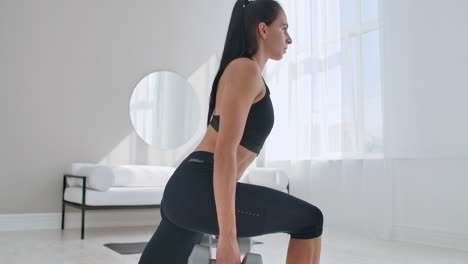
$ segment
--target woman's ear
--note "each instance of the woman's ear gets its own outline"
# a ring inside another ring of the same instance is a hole
[[[257,29],[259,34],[262,39],[265,39],[266,37],[267,31],[268,33],[267,29],[267,25],[263,22],[259,23],[259,24]]]

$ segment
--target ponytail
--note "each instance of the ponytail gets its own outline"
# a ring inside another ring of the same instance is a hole
[[[276,18],[282,8],[279,3],[274,0],[237,0],[232,11],[227,34],[219,68],[212,85],[210,96],[209,108],[207,120],[207,126],[209,125],[215,107],[217,91],[217,87],[222,74],[229,63],[234,60],[241,57],[246,57],[250,58],[258,51],[257,32],[258,23],[263,22],[267,25],[270,25]]]

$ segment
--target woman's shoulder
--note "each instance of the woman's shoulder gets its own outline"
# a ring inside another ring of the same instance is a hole
[[[255,66],[256,64],[257,63],[253,60],[249,58],[245,57],[240,57],[233,60],[229,63],[228,63],[227,67],[232,66],[246,65]]]
[[[244,76],[261,75],[261,72],[257,64],[254,60],[245,57],[241,57],[233,60],[229,63],[228,64],[225,69],[223,74],[230,76]]]

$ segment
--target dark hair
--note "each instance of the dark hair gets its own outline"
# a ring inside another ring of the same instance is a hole
[[[257,0],[253,1],[243,0],[237,0],[232,11],[231,18],[229,24],[226,40],[219,68],[212,85],[207,122],[207,125],[209,125],[215,106],[217,91],[217,87],[221,76],[228,64],[235,59],[242,57],[250,57],[258,51],[257,32],[258,23],[263,22],[267,25],[270,25],[277,17],[280,10],[283,10],[280,4],[274,0]]]

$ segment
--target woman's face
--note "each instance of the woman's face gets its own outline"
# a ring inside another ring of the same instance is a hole
[[[286,52],[287,46],[293,42],[288,32],[288,24],[286,16],[283,11],[280,11],[277,18],[273,23],[268,26],[268,32],[266,42],[266,47],[271,58],[275,60],[280,60]]]

